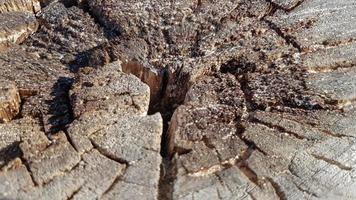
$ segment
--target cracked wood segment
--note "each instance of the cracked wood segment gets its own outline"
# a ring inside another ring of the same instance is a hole
[[[268,30],[267,24],[257,20],[268,12],[269,7],[267,2],[262,0],[246,1],[204,1],[200,2],[183,0],[172,2],[159,0],[153,1],[135,1],[131,2],[119,1],[88,1],[91,13],[108,28],[113,28],[125,37],[113,40],[105,50],[115,57],[119,57],[123,62],[138,62],[143,70],[135,74],[152,87],[152,92],[156,92],[157,84],[150,84],[152,74],[164,75],[163,84],[168,80],[168,84],[163,85],[164,99],[164,104],[173,105],[177,102],[182,102],[191,82],[195,82],[196,78],[214,68],[235,58],[237,60],[244,59],[248,61],[253,60],[261,60],[261,68],[267,66],[271,59],[283,62],[282,56],[294,51],[293,47],[285,45],[283,39],[274,36],[275,32]],[[275,52],[277,47],[283,48],[282,52]],[[255,40],[255,36],[261,37],[261,40]],[[132,43],[139,43],[140,48]],[[261,52],[256,51],[252,49],[261,49]],[[146,69],[152,70],[150,74]],[[140,34],[142,31],[148,34]]]
[[[161,157],[159,152],[160,150],[161,135],[163,122],[159,114],[151,116],[139,117],[127,117],[108,127],[94,134],[91,140],[95,147],[101,151],[104,154],[115,159],[128,162],[128,166],[123,176],[104,197],[105,200],[106,198],[113,199],[126,199],[130,197],[136,199],[140,197],[145,193],[150,194],[144,199],[157,199],[158,189],[158,182],[160,175],[160,169]],[[132,189],[128,191],[126,187],[131,185]]]
[[[157,199],[158,193],[158,186],[160,175],[160,165],[162,161],[160,154],[161,136],[163,129],[163,122],[160,114],[156,114],[147,116],[150,94],[148,86],[142,83],[137,77],[121,72],[121,61],[106,65],[97,70],[83,69],[81,74],[71,90],[70,95],[74,113],[76,120],[72,123],[68,129],[68,134],[75,148],[79,152],[84,152],[94,148],[107,157],[127,165],[125,173],[110,186],[103,196],[104,199],[126,199],[130,197],[136,199],[144,196],[148,199]],[[130,191],[127,187],[131,187]]]
[[[312,0],[308,1],[305,1],[299,6],[290,12],[286,13],[281,12],[274,17],[272,19],[282,31],[294,37],[299,44],[304,48],[313,48],[313,46],[334,43],[344,42],[355,39],[356,33],[356,24],[354,20],[356,15],[354,11],[356,7],[355,1],[351,0],[343,0],[339,1],[329,0]]]
[[[266,181],[262,181],[261,186],[257,186],[252,182],[249,179],[238,167],[232,165],[232,167],[219,171],[214,174],[209,174],[202,176],[181,176],[178,171],[178,176],[176,182],[175,180],[173,199],[177,200],[194,199],[205,199],[209,200],[220,199],[247,199],[251,200],[256,199],[269,199],[273,200],[278,198],[274,191],[272,185]]]
[[[351,68],[349,69],[342,69],[330,72],[319,73],[309,74],[307,81],[307,87],[319,94],[325,95],[330,101],[335,101],[337,106],[341,108],[349,106],[353,106],[352,105],[356,98],[356,79],[354,78],[356,74],[356,68]]]
[[[346,181],[345,185],[353,185],[356,180],[347,177],[352,175],[352,171],[345,173],[345,171],[351,170],[354,166],[352,157],[355,139],[346,137],[338,137],[325,133],[323,139],[318,142],[306,141],[300,140],[300,142],[307,144],[307,147],[301,148],[291,148],[292,152],[285,162],[280,162],[283,157],[288,154],[289,150],[285,150],[277,154],[273,153],[268,150],[273,145],[263,145],[259,142],[255,143],[268,154],[264,155],[258,152],[254,152],[247,161],[249,167],[260,177],[268,177],[273,182],[279,194],[288,199],[299,199],[308,197],[314,199],[325,199],[335,195],[336,187],[342,188],[343,183]],[[328,118],[337,118],[343,121],[344,116],[331,112],[324,111],[315,113],[309,116],[317,120],[320,125],[314,124],[315,128],[320,127],[320,131],[325,127],[321,124],[328,123],[338,135],[345,130],[355,129],[353,123],[350,123],[345,126],[344,122],[338,122],[338,120],[325,122],[323,121]],[[344,198],[348,195],[353,195],[353,192],[342,190],[339,198]],[[287,147],[288,148],[287,144],[274,145],[273,151]],[[311,122],[308,116],[305,120],[299,120],[301,124]],[[283,112],[284,118],[295,119],[299,117],[286,115]],[[268,143],[270,135],[264,140]],[[265,166],[273,166],[271,169]],[[309,131],[307,129],[300,131]],[[252,125],[252,129],[256,126]],[[287,136],[281,136],[282,138]]]
[[[160,132],[162,129],[162,120],[159,114],[156,115],[140,117],[132,117],[128,116],[123,119],[117,119],[116,123],[102,130],[97,132],[90,138],[96,147],[100,148],[103,152],[116,158],[125,160],[129,162],[134,162],[145,158],[144,152],[148,151],[152,151],[158,153],[160,148],[160,144],[161,138]],[[116,144],[120,144],[119,146]]]
[[[117,121],[124,119],[125,117],[146,116],[148,109],[150,95],[148,86],[142,83],[139,79],[132,75],[128,75],[120,71],[121,67],[120,62],[115,62],[96,71],[90,69],[88,74],[82,74],[72,88],[70,92],[70,97],[74,115],[76,119],[71,125],[68,130],[69,135],[71,138],[76,149],[80,152],[90,149],[92,145],[90,138],[91,135],[113,124]]]
[[[0,196],[5,198],[16,199],[67,199],[72,196],[76,199],[96,199],[100,197],[114,184],[116,179],[124,173],[125,165],[111,159],[101,154],[96,150],[91,150],[80,155],[74,150],[66,140],[65,135],[61,133],[55,136],[56,138],[50,143],[43,132],[25,132],[30,127],[22,126],[20,130],[23,134],[24,143],[20,145],[24,154],[25,165],[18,159],[13,160],[5,166],[0,173],[0,178],[5,185],[1,184],[0,189]]]
[[[28,52],[27,46],[20,46],[16,45],[15,47],[5,52],[0,54],[0,75],[6,79],[15,82],[22,97],[27,97],[34,96],[41,93],[45,90],[49,90],[46,92],[51,92],[51,88],[57,80],[61,77],[67,77],[69,76],[65,66],[63,65],[55,59],[46,59],[42,58],[35,52]]]
[[[254,99],[244,82],[239,74],[244,69],[240,66],[239,70],[231,70],[236,75],[216,73],[212,76],[203,77],[193,85],[187,94],[185,103],[176,110],[170,125],[169,139],[171,147],[170,151],[176,153],[174,159],[176,170],[173,183],[173,199],[192,199],[198,197],[206,199],[230,199],[231,193],[242,198],[251,199],[323,199],[338,195],[342,198],[354,194],[343,187],[355,185],[354,172],[355,163],[353,157],[355,145],[354,133],[355,129],[354,118],[354,109],[344,114],[337,111],[287,108],[291,105],[282,101],[281,106],[271,110],[261,111],[250,111]],[[238,177],[239,182],[225,182],[218,174],[227,173],[229,177]],[[284,78],[278,78],[262,79],[261,84],[269,80],[272,86],[279,84],[279,80]],[[263,89],[263,87],[251,79],[247,79],[247,85],[251,87],[255,85]],[[223,130],[232,132],[235,137],[229,137],[221,134]],[[274,98],[274,92],[265,92],[265,99]],[[225,160],[224,155],[231,159],[235,155],[236,159]],[[230,148],[234,154],[225,154]],[[224,65],[222,71],[230,68]],[[317,172],[309,166],[316,166]],[[228,117],[231,111],[235,116]],[[262,90],[253,88],[253,92]],[[338,189],[343,192],[337,194]],[[240,184],[244,186],[236,188]]]
[[[112,65],[110,69],[108,65],[105,69],[101,70],[81,76],[78,81],[74,85],[70,95],[75,117],[79,117],[82,113],[99,110],[105,110],[109,113],[115,114],[120,112],[120,110],[126,110],[126,113],[131,113],[143,116],[147,114],[149,102],[149,90],[148,86],[141,83],[140,80],[132,75],[128,75],[119,71],[121,68],[120,63],[115,63],[118,65]]]
[[[354,191],[349,191],[345,190],[348,185],[355,185],[354,174],[355,176],[355,160],[353,154],[355,153],[354,149],[355,141],[350,141],[333,138],[317,145],[305,152],[301,152],[297,154],[290,165],[290,170],[301,179],[297,179],[297,184],[306,191],[313,191],[314,195],[323,198],[327,198],[330,196],[335,196],[340,195],[340,198],[345,198],[347,194],[354,195]],[[312,169],[307,166],[313,166]]]
[[[69,105],[68,92],[70,86],[72,82],[71,75],[65,66],[60,63],[57,59],[53,58],[51,59],[42,57],[36,52],[31,52],[26,45],[20,46],[16,46],[8,50],[0,55],[0,75],[6,79],[15,82],[18,88],[20,95],[23,100],[23,103],[21,111],[21,116],[29,116],[43,121],[46,133],[58,131],[59,128],[71,120]]]
[[[207,77],[193,86],[187,95],[186,104],[177,109],[173,115],[168,137],[169,154],[173,154],[176,151],[180,153],[188,152],[193,149],[200,151],[200,147],[208,150],[195,154],[194,150],[186,155],[181,155],[184,157],[189,157],[186,163],[192,167],[193,171],[197,170],[194,163],[190,162],[189,159],[199,158],[198,163],[205,165],[204,168],[208,168],[219,163],[218,154],[222,162],[238,157],[244,147],[236,138],[237,127],[233,123],[236,119],[241,118],[244,101],[240,85],[236,79],[230,75],[223,75],[215,77]],[[203,157],[198,155],[204,153],[213,157],[215,162],[210,162]],[[224,90],[229,87],[232,90]],[[235,147],[234,142],[237,142]]]
[[[334,13],[320,12],[323,20],[317,21],[313,18],[287,31],[260,18],[268,12],[270,1],[261,0],[245,1],[149,1],[87,1],[89,9],[99,22],[114,30],[108,46],[100,42],[102,33],[90,18],[75,6],[67,8],[59,3],[50,4],[42,19],[48,24],[26,44],[33,48],[24,47],[0,55],[0,74],[4,77],[17,83],[21,96],[25,98],[21,116],[34,116],[37,121],[32,124],[18,119],[0,125],[0,136],[5,139],[0,141],[0,178],[6,185],[0,185],[0,197],[14,199],[129,199],[158,199],[157,190],[165,191],[158,187],[161,158],[159,153],[162,130],[162,120],[159,114],[147,116],[150,97],[149,88],[131,75],[123,74],[121,70],[132,73],[156,88],[150,91],[162,90],[157,85],[168,82],[164,100],[172,104],[174,109],[185,97],[184,104],[175,111],[166,140],[170,144],[169,153],[173,156],[172,171],[174,181],[170,182],[172,191],[169,195],[173,199],[324,199],[339,195],[339,199],[354,198],[355,176],[355,109],[351,106],[347,111],[332,110],[336,104],[353,103],[352,82],[352,49],[346,49],[354,42],[322,29],[338,20],[335,12],[346,19],[349,32],[345,32],[345,38],[353,34],[352,23],[346,14],[331,6],[352,1],[343,0],[339,2],[310,0],[287,12],[281,10],[276,13],[282,20],[293,20],[293,14],[305,8],[307,16],[314,5],[334,9]],[[84,61],[81,66],[89,65],[98,66],[119,58],[123,60],[97,69],[82,68],[69,93],[73,78],[65,68],[84,57]],[[307,43],[311,52],[297,53],[300,31],[317,42],[305,41],[301,45],[303,51]],[[48,129],[57,125],[67,133],[50,134],[50,141],[46,136]],[[321,61],[330,51],[335,51],[330,57],[337,58],[339,50],[344,52],[336,62]],[[82,37],[77,30],[88,26],[93,26],[94,30]],[[345,68],[331,72],[320,70],[323,66],[335,70],[341,64]],[[319,38],[331,36],[331,41],[324,41]],[[309,67],[309,72],[303,71],[302,67]],[[51,37],[48,45],[42,42]],[[289,1],[275,0],[281,4]],[[75,118],[72,123],[72,109]],[[346,3],[344,9],[350,9]],[[9,158],[3,159],[4,153]],[[163,74],[165,78],[156,77]]]
[[[4,80],[0,80],[0,122],[8,122],[11,120],[19,113],[21,101],[20,97],[19,92],[16,86],[13,82]]]
[[[282,159],[290,160],[293,156],[296,149],[301,149],[305,147],[303,140],[298,139],[288,134],[284,133],[280,131],[276,131],[272,129],[262,125],[258,124],[250,124],[246,129],[243,135],[246,139],[255,143],[258,148],[266,154],[272,156],[277,156]],[[282,144],[284,145],[277,145]]]
[[[40,1],[36,0],[0,0],[0,14],[3,13],[20,11],[21,12],[26,12],[35,13],[39,12],[41,8],[40,3]]]
[[[90,15],[78,7],[75,6],[67,7],[61,2],[55,1],[44,8],[37,16],[39,20],[44,25],[39,28],[39,30],[26,40],[26,44],[34,51],[44,57],[57,58],[63,63],[68,65],[71,71],[77,71],[79,66],[86,66],[90,64],[86,58],[94,49],[107,41],[104,31],[94,20]]]
[[[348,68],[354,66],[356,57],[354,53],[356,45],[355,42],[356,34],[355,11],[356,5],[354,1],[350,0],[335,1],[331,0],[313,0],[309,1],[305,1],[290,12],[285,13],[281,12],[277,12],[276,15],[267,19],[272,21],[279,29],[283,33],[300,45],[304,52],[301,55],[301,64],[307,69],[313,72],[330,71],[339,68]]]
[[[272,2],[278,5],[287,10],[291,9],[292,8],[298,4],[298,3],[304,1],[302,0],[270,0],[270,2]]]
[[[356,50],[356,45],[355,41],[350,43],[342,44],[339,46],[335,46],[324,48],[322,47],[315,51],[305,53],[300,56],[301,60],[303,66],[311,72],[325,72],[334,70],[340,68],[350,68],[356,65],[356,57],[354,53]]]
[[[30,118],[26,118],[18,119],[14,120],[9,123],[0,124],[0,166],[6,165],[8,161],[21,154],[19,151],[18,146],[21,141],[27,138],[31,138],[32,137],[41,141],[45,134],[41,135],[40,127],[37,121]]]
[[[247,78],[247,86],[249,90],[248,92],[251,97],[252,103],[256,104],[260,108],[266,108],[275,106],[280,105],[285,105],[291,107],[296,107],[308,109],[313,109],[323,107],[325,107],[325,100],[321,98],[315,93],[309,92],[305,89],[305,76],[309,75],[299,69],[293,70],[290,69],[288,70],[281,69],[276,71],[271,71],[268,73],[250,73],[246,74]],[[268,80],[274,80],[272,81],[266,81]]]
[[[295,137],[299,139],[312,140],[322,140],[325,136],[323,132],[312,126],[313,125],[303,124],[302,122],[295,120],[293,120],[292,116],[291,118],[287,118],[291,116],[286,115],[288,114],[282,113],[278,113],[258,111],[254,113],[252,117],[252,121],[255,121],[272,129],[276,129]]]
[[[73,170],[66,173],[62,176],[55,177],[54,179],[43,187],[39,188],[36,190],[32,191],[31,198],[33,199],[40,198],[49,199],[53,198],[58,199],[66,199],[72,196],[76,199],[88,199],[89,197],[93,199],[99,198],[101,194],[105,192],[106,188],[110,186],[111,182],[113,182],[116,176],[123,170],[123,166],[114,162],[106,158],[95,151],[91,151],[83,155],[83,159],[82,164],[77,165]],[[99,184],[97,180],[101,180]],[[61,190],[56,189],[61,187]]]
[[[34,185],[31,179],[31,177],[25,166],[21,161],[19,158],[8,164],[7,169],[1,171],[0,176],[0,182],[1,180],[0,189],[0,198],[3,199],[7,199],[10,197],[14,197],[13,195],[24,189],[24,190],[28,190],[35,186]]]
[[[41,187],[37,187],[32,190],[23,192],[18,195],[20,198],[39,199],[66,199],[70,198],[83,200],[86,199],[96,199],[100,198],[116,179],[119,176],[124,172],[125,166],[102,155],[97,150],[92,150],[82,155],[82,159],[79,164],[75,166],[72,170],[66,172],[61,175],[57,176],[51,181]],[[26,196],[30,195],[30,197]]]
[[[47,183],[52,180],[56,176],[60,176],[66,172],[71,170],[80,160],[80,156],[70,144],[67,140],[65,134],[62,132],[57,134],[55,140],[52,141],[52,144],[48,144],[49,142],[48,140],[44,140],[42,144],[41,141],[37,141],[30,138],[23,142],[20,146],[21,149],[24,154],[24,158],[27,162],[32,173],[34,178],[34,181],[38,184],[42,184]],[[44,145],[47,148],[43,149],[33,148],[33,145]]]
[[[237,196],[241,197],[248,196],[246,191],[249,187],[249,182],[242,182],[238,179],[244,177],[239,177],[231,182],[231,186],[219,178],[217,174],[227,172],[233,166],[242,159],[248,150],[248,146],[239,138],[239,130],[234,121],[239,119],[243,116],[244,103],[243,92],[237,79],[232,74],[221,74],[213,76],[206,76],[196,83],[187,93],[185,105],[179,107],[175,112],[172,118],[169,132],[168,141],[169,150],[171,154],[177,153],[175,159],[177,163],[177,175],[176,179],[173,183],[173,199],[191,199],[196,197],[203,199],[217,199],[220,195],[228,199]],[[245,188],[241,186],[247,184]]]
[[[11,44],[16,43],[18,44],[23,42],[28,36],[35,32],[38,28],[38,23],[34,15],[32,14],[21,12],[13,12],[9,13],[0,13],[0,50],[3,50],[10,46]]]

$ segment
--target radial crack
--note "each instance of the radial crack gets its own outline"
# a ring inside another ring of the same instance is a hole
[[[303,48],[301,46],[293,36],[286,34],[275,24],[272,22],[266,19],[262,19],[262,21],[266,22],[267,24],[270,28],[271,29],[277,33],[280,37],[284,39],[286,43],[292,46],[298,50],[299,52],[303,52]]]
[[[288,200],[285,193],[284,192],[279,184],[275,182],[272,178],[268,177],[266,177],[266,181],[267,179],[271,184],[274,189],[274,190],[276,194],[279,198],[281,200]]]
[[[253,121],[264,126],[268,127],[268,128],[277,130],[278,132],[285,133],[296,138],[300,140],[305,140],[309,141],[312,140],[299,134],[291,131],[289,131],[282,127],[278,125],[273,124],[261,121],[257,119],[254,119]]]
[[[72,192],[72,194],[66,199],[68,200],[72,200],[77,193],[80,192],[81,188],[82,190],[83,185],[79,186],[81,187],[77,187],[79,188]]]
[[[109,153],[104,149],[102,148],[97,144],[95,142],[93,139],[90,139],[90,141],[93,147],[97,150],[98,150],[98,152],[107,158],[120,164],[123,164],[129,166],[129,162],[127,160],[120,158],[117,157]]]
[[[350,171],[354,168],[345,165],[335,160],[328,158],[325,157],[320,155],[312,154],[311,154],[313,157],[319,160],[321,160],[330,164],[331,165],[335,166],[342,170],[349,171]]]

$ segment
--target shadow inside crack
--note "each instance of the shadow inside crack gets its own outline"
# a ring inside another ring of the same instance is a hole
[[[73,120],[73,113],[70,101],[69,95],[69,91],[72,86],[73,82],[73,78],[65,77],[59,77],[59,78],[52,88],[51,95],[51,99],[45,102],[49,108],[48,113],[49,116],[48,121],[48,129],[45,123],[45,129],[47,133],[54,133],[64,129],[66,125],[70,124]]]
[[[22,156],[22,152],[19,147],[19,144],[22,142],[16,141],[6,147],[2,149],[0,149],[0,169],[6,165],[11,161],[18,157],[20,157]]]

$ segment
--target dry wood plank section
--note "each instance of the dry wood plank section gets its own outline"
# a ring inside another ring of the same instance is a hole
[[[15,43],[18,44],[23,42],[27,37],[38,29],[38,23],[36,19],[33,15],[33,14],[22,12],[11,12],[9,13],[4,13],[0,14],[0,50],[3,50]]]
[[[41,7],[40,5],[40,1],[36,0],[0,0],[0,13],[15,12],[17,11],[22,12],[36,13],[40,11]]]
[[[0,80],[0,122],[8,122],[12,119],[19,113],[20,109],[20,105],[21,101],[20,97],[19,92],[16,86],[13,82],[4,80]]]
[[[307,83],[308,87],[312,89],[318,93],[321,93],[327,96],[330,100],[335,102],[340,108],[347,106],[352,106],[352,105],[356,98],[356,81],[355,77],[356,73],[356,68],[351,68],[349,69],[344,69],[336,70],[331,72],[327,72],[311,74],[308,77],[308,81]]]
[[[0,199],[137,199],[160,200],[293,200],[356,199],[356,89],[355,2],[351,0],[244,0],[196,1],[132,0],[42,1],[40,13],[37,1],[23,0],[0,0],[0,42],[5,50],[0,55]]]
[[[156,199],[158,194],[158,183],[160,175],[160,166],[161,162],[160,149],[162,126],[162,121],[159,114],[147,116],[149,97],[149,88],[132,75],[128,75],[120,72],[120,62],[115,65],[110,65],[99,71],[89,75],[83,75],[74,86],[71,95],[72,102],[76,120],[70,126],[66,133],[60,132],[51,135],[50,140],[39,128],[32,132],[24,131],[29,127],[15,119],[14,123],[19,123],[18,129],[11,129],[2,136],[11,140],[5,145],[17,144],[17,148],[22,152],[21,160],[17,165],[21,166],[25,165],[27,170],[25,174],[30,175],[31,186],[28,190],[23,187],[17,188],[17,179],[21,179],[22,174],[13,172],[18,169],[13,167],[11,163],[4,165],[1,177],[8,185],[16,184],[9,189],[7,186],[0,187],[1,196],[5,198],[28,198],[32,199],[45,198],[65,199],[71,197],[78,199],[116,198],[120,197],[125,198],[130,196],[134,198],[144,197],[147,192],[152,199]],[[13,180],[8,174],[17,174],[21,176]],[[20,131],[20,135],[16,136],[16,130]]]

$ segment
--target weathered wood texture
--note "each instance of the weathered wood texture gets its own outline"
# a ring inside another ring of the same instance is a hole
[[[351,0],[238,0],[202,1],[124,0],[50,1],[42,2],[41,13],[35,7],[35,1],[0,1],[0,42],[5,47],[0,58],[0,199],[82,199],[223,200],[256,199],[260,200],[338,199],[347,200],[356,198],[356,62],[355,2]]]

